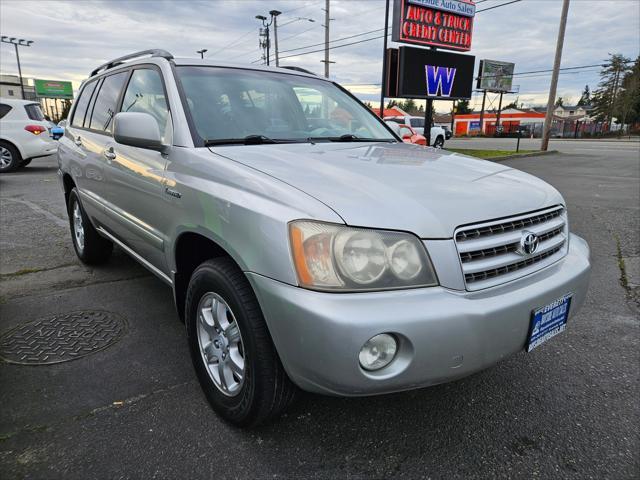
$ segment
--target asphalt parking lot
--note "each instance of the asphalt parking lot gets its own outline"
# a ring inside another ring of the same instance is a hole
[[[640,253],[640,143],[592,149],[585,142],[583,150],[514,160],[504,163],[539,176],[556,186],[568,200],[571,229],[586,239],[592,248],[593,273],[589,295],[581,312],[571,320],[567,331],[530,354],[520,353],[494,367],[456,382],[411,392],[369,398],[345,399],[304,395],[280,421],[246,432],[222,423],[208,407],[192,370],[183,328],[174,311],[170,289],[118,250],[108,266],[97,268],[82,267],[73,253],[54,158],[37,159],[25,170],[0,176],[0,335],[38,319],[67,318],[70,312],[110,314],[120,323],[109,347],[70,362],[33,366],[0,362],[0,478],[66,479],[107,478],[507,478],[637,478],[640,474],[640,326],[638,300],[638,260]]]

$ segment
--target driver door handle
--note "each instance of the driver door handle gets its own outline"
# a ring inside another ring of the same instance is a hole
[[[116,154],[114,151],[113,147],[110,147],[104,151],[103,154],[104,156],[109,162],[115,159],[116,158]]]

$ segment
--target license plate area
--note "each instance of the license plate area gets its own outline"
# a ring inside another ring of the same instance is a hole
[[[572,298],[573,294],[569,293],[545,306],[536,309],[532,312],[528,338],[526,344],[526,351],[530,352],[543,343],[565,330]]]

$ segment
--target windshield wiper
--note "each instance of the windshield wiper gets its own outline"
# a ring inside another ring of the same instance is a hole
[[[332,142],[394,142],[397,140],[389,138],[387,139],[365,138],[359,137],[354,134],[348,133],[340,136],[312,137],[307,138],[308,141],[320,141],[324,140]]]
[[[267,144],[284,143],[280,141],[275,140],[263,135],[249,135],[243,138],[215,139],[205,140],[204,142],[205,146],[210,146],[230,144],[255,145]]]

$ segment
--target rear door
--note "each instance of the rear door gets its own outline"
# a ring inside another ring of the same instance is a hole
[[[140,255],[155,266],[166,273],[166,263],[164,251],[167,218],[164,206],[163,190],[164,172],[167,162],[167,157],[158,151],[119,144],[110,138],[105,146],[105,154],[107,158],[106,170],[109,187],[105,193],[106,201],[114,213],[112,227],[118,237]],[[120,111],[145,113],[150,115],[156,120],[164,144],[168,145],[172,144],[172,125],[165,87],[160,69],[152,65],[134,66],[123,95]]]
[[[66,126],[64,135],[59,141],[58,153],[60,165],[66,172],[71,174],[80,193],[82,205],[86,212],[95,222],[100,223],[103,216],[102,204],[100,204],[98,191],[102,190],[102,184],[104,177],[98,151],[88,129],[91,113],[91,108],[102,79],[94,79],[84,84],[77,100],[72,116]]]

